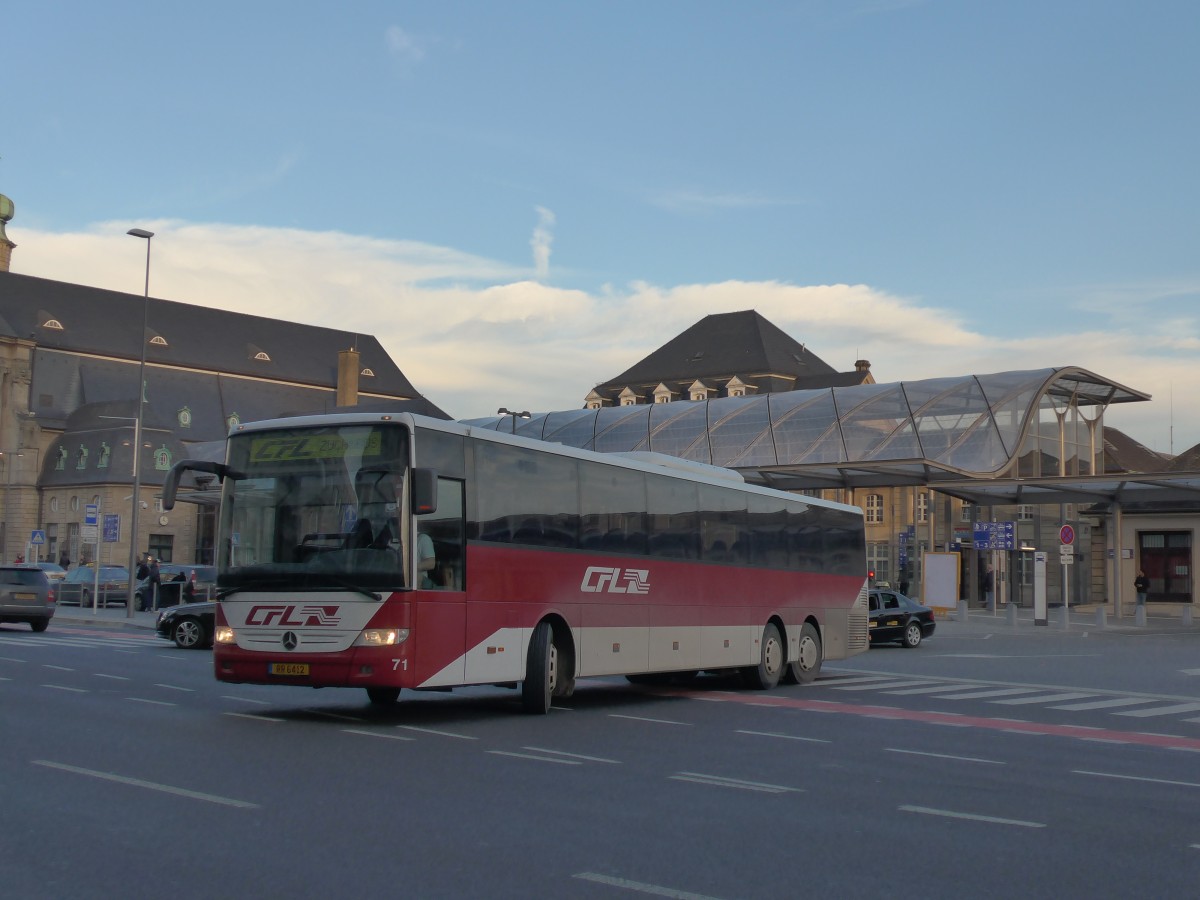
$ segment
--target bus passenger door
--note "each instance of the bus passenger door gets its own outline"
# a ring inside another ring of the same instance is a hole
[[[450,686],[464,683],[466,672],[465,655],[466,649],[464,485],[462,481],[439,477],[437,487],[438,506],[436,512],[416,518],[417,590],[414,594],[419,682],[426,686]]]

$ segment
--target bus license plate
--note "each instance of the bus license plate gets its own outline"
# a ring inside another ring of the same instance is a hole
[[[305,663],[271,663],[269,671],[271,675],[282,676],[305,676],[309,675],[309,664]]]

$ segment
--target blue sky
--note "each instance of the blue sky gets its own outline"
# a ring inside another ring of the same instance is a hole
[[[15,201],[13,271],[140,293],[145,246],[123,234],[133,224],[155,231],[150,291],[157,296],[375,333],[421,391],[457,418],[491,413],[498,405],[542,410],[580,407],[585,394],[708,313],[755,308],[841,371],[867,357],[879,382],[1077,364],[1155,397],[1111,412],[1108,421],[1155,449],[1180,451],[1200,441],[1200,400],[1192,389],[1200,356],[1200,229],[1199,5],[1193,2],[890,0],[731,3],[697,2],[214,2],[202,3],[46,0],[4,8],[6,99],[0,131],[0,190]]]

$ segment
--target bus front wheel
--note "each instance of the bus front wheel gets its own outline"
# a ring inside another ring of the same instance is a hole
[[[743,677],[747,687],[757,690],[768,690],[777,686],[784,672],[786,655],[786,649],[783,644],[778,629],[774,623],[768,623],[764,629],[760,650],[760,660],[757,666],[750,666],[743,669]]]
[[[823,659],[823,650],[819,633],[812,624],[806,622],[803,626],[800,634],[797,658],[789,664],[784,678],[787,682],[797,684],[807,684],[813,682],[819,674]]]
[[[557,680],[558,653],[553,638],[553,630],[549,622],[543,621],[538,624],[533,633],[528,650],[526,676],[522,684],[522,704],[525,711],[532,714],[545,714],[549,711]]]

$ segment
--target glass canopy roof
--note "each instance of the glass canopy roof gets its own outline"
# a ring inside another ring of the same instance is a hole
[[[893,485],[1003,475],[1012,465],[1030,428],[1036,428],[1041,409],[1046,406],[1104,407],[1111,403],[1149,400],[1148,396],[1079,368],[1067,367],[776,393],[753,396],[538,413],[525,420],[514,414],[466,420],[465,424],[601,452],[649,451],[739,470],[748,478],[788,489]]]

